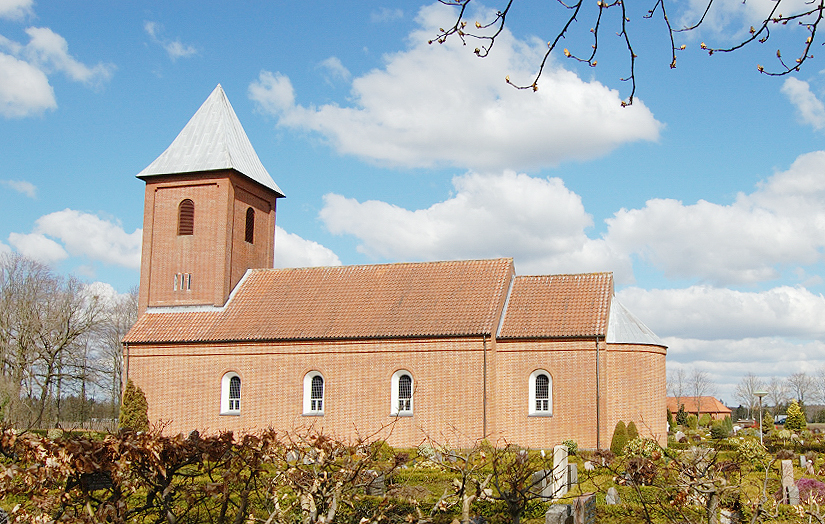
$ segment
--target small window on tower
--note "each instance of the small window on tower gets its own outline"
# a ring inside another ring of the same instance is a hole
[[[254,243],[254,229],[255,215],[253,207],[249,207],[246,212],[245,241],[249,243]]]
[[[194,225],[194,202],[190,199],[184,199],[179,206],[179,212],[178,235],[193,235]]]

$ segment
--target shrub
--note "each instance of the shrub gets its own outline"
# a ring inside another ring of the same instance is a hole
[[[676,421],[678,425],[685,426],[688,424],[688,415],[685,410],[684,404],[680,404],[676,417]]]
[[[646,439],[638,437],[629,441],[624,448],[623,452],[627,456],[649,458],[658,459],[661,455],[661,448],[657,442],[651,439]]]
[[[635,439],[639,437],[639,433],[637,428],[634,422],[630,421],[627,425],[627,429],[628,439],[629,441]]]
[[[577,455],[578,449],[578,445],[576,441],[571,439],[567,439],[562,442],[562,444],[566,446],[568,450],[568,454],[571,455]]]
[[[690,429],[694,430],[698,429],[698,419],[696,415],[692,414],[691,414],[687,416],[687,425]]]
[[[669,431],[673,432],[675,429],[676,424],[675,421],[673,414],[669,408],[667,410],[667,419]]]
[[[747,438],[740,441],[735,451],[737,460],[741,462],[750,464],[754,466],[764,464],[767,457],[767,453],[764,447],[760,444],[758,440],[753,438]]]
[[[727,428],[723,421],[718,421],[712,425],[711,430],[711,437],[717,440],[725,438],[729,436],[730,432]]]
[[[610,450],[615,455],[621,455],[628,441],[628,437],[627,428],[623,421],[619,420],[616,425],[611,442]]]
[[[762,420],[762,432],[767,433],[774,430],[774,421],[773,417],[770,412],[764,412]]]
[[[120,411],[119,426],[122,429],[130,429],[135,432],[142,431],[144,432],[149,430],[148,411],[148,404],[144,392],[129,379],[126,386],[123,396],[123,403]]]
[[[802,478],[797,481],[797,485],[799,492],[800,502],[807,503],[815,502],[821,506],[825,501],[825,483],[811,478]]]
[[[805,428],[807,424],[805,416],[801,408],[795,399],[788,407],[787,412],[787,418],[785,424],[786,428],[792,431],[800,431]]]
[[[700,426],[705,427],[709,427],[712,423],[712,419],[710,414],[705,413],[701,415],[698,422]]]

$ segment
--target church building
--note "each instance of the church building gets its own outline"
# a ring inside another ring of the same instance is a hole
[[[283,431],[312,427],[343,438],[377,433],[394,446],[413,447],[427,438],[465,445],[481,439],[544,449],[571,438],[584,448],[608,447],[615,423],[634,421],[644,436],[666,438],[666,347],[660,339],[615,299],[612,273],[518,276],[511,258],[274,269],[276,203],[284,195],[260,161],[219,84],[166,151],[136,176],[146,182],[138,321],[124,339],[124,373],[146,393],[151,423],[164,423],[164,432],[254,431],[268,426]]]

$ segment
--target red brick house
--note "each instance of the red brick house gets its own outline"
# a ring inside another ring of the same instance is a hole
[[[468,442],[483,438],[513,442],[532,447],[548,447],[570,437],[584,447],[607,446],[617,420],[631,421],[657,438],[665,438],[665,345],[614,298],[612,273],[517,277],[512,259],[477,260],[280,269],[273,269],[276,200],[284,195],[261,164],[219,85],[166,151],[137,176],[146,182],[139,320],[124,340],[125,374],[146,392],[151,421],[164,421],[168,432],[188,431],[247,430],[270,426],[285,430],[311,425],[344,437],[381,431],[392,445],[415,446],[426,437]]]
[[[720,420],[731,416],[732,411],[716,398],[711,396],[703,396],[697,397],[691,396],[687,397],[667,397],[667,408],[675,416],[679,409],[679,405],[684,405],[686,413],[700,416],[703,414],[710,414],[711,418],[715,420]]]

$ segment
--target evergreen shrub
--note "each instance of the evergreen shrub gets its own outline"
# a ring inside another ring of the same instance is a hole
[[[624,422],[620,420],[616,425],[611,442],[610,450],[614,455],[618,456],[623,454],[623,451],[628,441],[628,435],[627,428]]]
[[[129,429],[136,432],[141,431],[148,431],[149,427],[148,414],[148,404],[144,392],[129,379],[126,386],[123,396],[123,403],[120,411],[119,426],[120,429]]]

